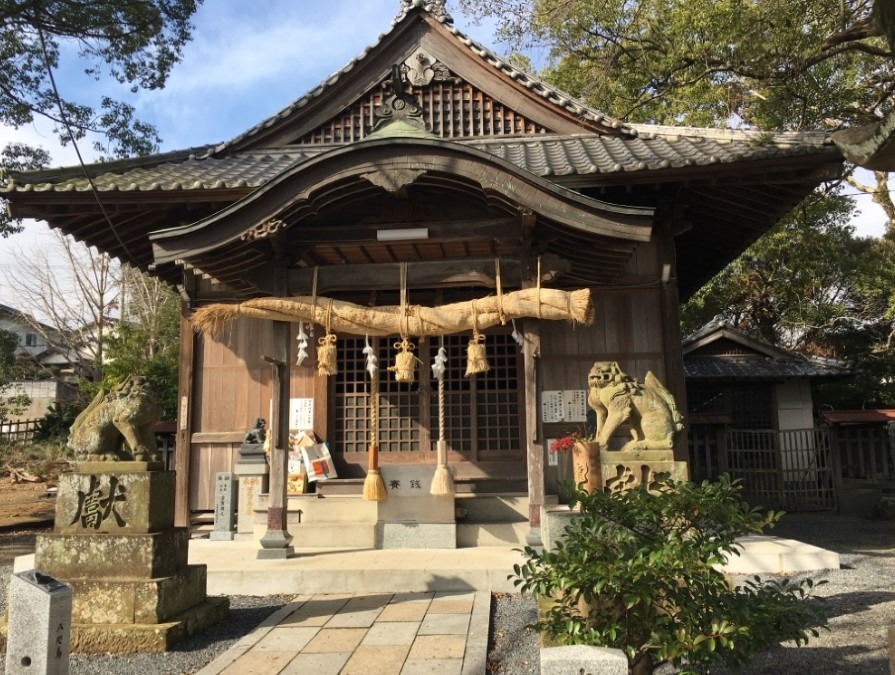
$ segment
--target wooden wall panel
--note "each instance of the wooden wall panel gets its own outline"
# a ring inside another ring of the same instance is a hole
[[[189,510],[207,510],[213,508],[214,474],[219,471],[230,471],[238,459],[239,443],[234,441],[247,431],[258,416],[270,421],[271,367],[261,357],[273,354],[272,323],[243,319],[234,322],[229,330],[218,339],[199,337],[196,352],[196,371],[194,395],[195,414],[193,432],[200,437],[191,444]],[[314,348],[309,349],[309,357],[302,366],[295,366],[297,326],[292,326],[289,338],[290,398],[315,397],[315,432],[318,426],[325,435],[326,405],[326,380],[316,375]],[[216,435],[229,436],[226,442],[205,442]]]
[[[195,477],[190,492],[190,511],[205,511],[214,510],[215,475],[219,472],[231,472],[238,458],[240,443],[232,443],[215,444],[209,443],[193,443],[191,450],[191,476]]]
[[[249,429],[256,417],[270,418],[269,390],[270,386],[270,367],[261,359],[262,355],[271,353],[272,347],[271,327],[268,322],[242,319],[234,322],[224,335],[216,339],[205,337],[201,338],[198,354],[199,369],[196,384],[197,414],[195,432],[207,433],[243,431]]]

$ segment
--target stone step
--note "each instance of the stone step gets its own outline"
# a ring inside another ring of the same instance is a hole
[[[308,495],[294,495],[288,497],[288,506],[289,522],[316,523],[355,523],[360,522],[375,523],[377,519],[377,503],[364,500],[361,495],[340,495],[322,496],[314,494]],[[256,511],[255,523],[257,524],[259,511]],[[266,510],[262,521],[266,523]]]
[[[518,493],[516,494],[486,495],[478,494],[459,494],[455,496],[455,503],[458,510],[458,517],[463,521],[473,523],[508,523],[528,521],[528,494]]]
[[[293,546],[307,548],[365,549],[375,547],[376,523],[289,523],[289,533],[294,537]],[[527,521],[508,523],[468,523],[458,522],[456,528],[456,546],[463,547],[524,546],[530,529]],[[266,525],[255,525],[254,540],[259,541],[266,531]]]
[[[366,549],[374,549],[375,541],[375,522],[359,523],[325,523],[289,522],[288,531],[293,537],[293,546],[305,548]],[[256,524],[254,532],[254,540],[259,542],[266,532],[266,525],[260,525]]]
[[[516,546],[524,546],[530,529],[528,520],[519,522],[507,523],[467,523],[457,522],[457,548]]]

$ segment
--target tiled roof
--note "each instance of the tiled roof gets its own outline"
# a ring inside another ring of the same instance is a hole
[[[684,377],[694,379],[739,379],[764,380],[795,377],[807,377],[811,378],[844,376],[849,374],[849,369],[843,363],[820,360],[811,360],[799,358],[785,359],[737,358],[721,357],[684,357]]]
[[[748,379],[759,380],[778,379],[782,377],[834,377],[850,374],[848,363],[839,360],[816,357],[804,357],[764,341],[717,317],[683,340],[684,364],[685,377],[703,379]],[[708,355],[699,353],[704,344],[703,340],[711,338],[721,338],[726,335],[739,337],[747,348],[755,349],[755,353],[749,356],[737,355]]]
[[[656,133],[635,138],[611,137],[595,135],[560,136],[556,135],[522,136],[455,141],[487,152],[512,163],[524,170],[543,177],[627,173],[687,167],[719,165],[743,161],[781,158],[812,154],[829,154],[832,159],[838,157],[838,150],[821,134],[758,134],[750,132],[658,127]],[[241,151],[221,156],[205,154],[174,155],[175,160],[152,164],[145,159],[119,162],[114,165],[93,165],[90,169],[100,172],[93,180],[100,191],[170,191],[233,188],[254,188],[264,184],[281,173],[327,151],[344,146],[326,145],[302,145],[285,148]],[[10,183],[0,192],[87,191],[91,188],[79,167],[50,171],[12,174]]]

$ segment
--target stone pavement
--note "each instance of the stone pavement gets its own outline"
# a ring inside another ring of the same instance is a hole
[[[267,619],[261,625],[201,671],[199,675],[407,675],[485,675],[491,593],[483,591],[418,592],[300,596]]]

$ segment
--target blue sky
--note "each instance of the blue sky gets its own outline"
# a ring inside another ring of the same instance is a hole
[[[400,6],[400,0],[333,0],[318,2],[311,0],[265,0],[251,3],[244,0],[206,0],[194,19],[194,40],[186,47],[183,61],[175,67],[164,91],[142,92],[131,98],[140,118],[155,124],[163,139],[163,151],[227,140],[267,118],[340,69],[388,29]],[[54,165],[71,165],[77,162],[73,150],[57,147],[47,123],[36,123],[15,131],[0,127],[0,147],[13,139],[43,146],[51,152]],[[123,88],[117,92],[108,78],[97,83],[78,76],[78,70],[69,66],[56,75],[62,95],[77,96],[108,94],[122,99],[128,94]],[[29,223],[26,233],[0,241],[0,268],[10,269],[18,255],[41,242],[47,227]],[[859,197],[865,215],[856,223],[862,235],[880,235],[883,229],[884,215],[867,197]],[[493,42],[493,26],[473,26],[448,2],[458,28],[498,52],[504,50]],[[0,303],[11,304],[3,282],[0,274]],[[88,162],[94,156],[87,142],[80,147]]]

